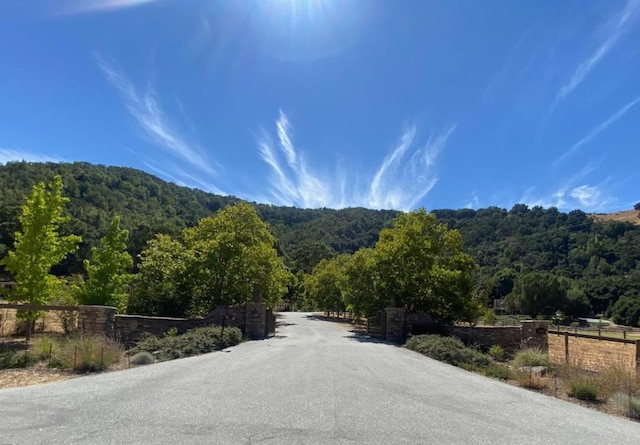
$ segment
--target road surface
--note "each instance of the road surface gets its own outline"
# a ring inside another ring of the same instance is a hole
[[[321,321],[307,314],[287,313],[282,316],[276,337],[268,340],[248,342],[224,351],[186,359],[32,387],[0,390],[0,444],[61,444],[65,443],[100,444],[408,444],[599,444],[640,444],[640,424],[514,387],[440,363],[399,347],[356,336],[348,330],[350,325]]]

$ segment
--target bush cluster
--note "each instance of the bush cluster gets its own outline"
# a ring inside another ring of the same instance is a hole
[[[207,353],[223,349],[227,347],[236,345],[242,341],[242,333],[238,328],[232,327],[222,328],[218,326],[212,326],[193,329],[181,335],[166,335],[161,338],[151,335],[147,335],[140,339],[133,348],[127,352],[132,355],[145,351],[154,355],[159,361],[163,361]]]
[[[123,351],[120,344],[103,336],[94,336],[70,335],[63,337],[39,336],[34,339],[33,345],[30,351],[22,351],[8,350],[0,354],[0,369],[15,368],[24,368],[32,366],[41,361],[46,362],[48,367],[82,372],[103,371],[119,361],[122,357]]]
[[[632,419],[640,420],[640,397],[627,393],[617,392],[611,396],[610,400],[623,415]]]
[[[599,393],[599,386],[597,380],[582,376],[576,376],[568,380],[567,393],[568,395],[582,400],[593,401],[597,400]]]
[[[541,349],[537,348],[526,348],[518,351],[513,358],[512,363],[514,366],[519,368],[526,367],[531,367],[540,366],[549,367],[551,364],[547,353]]]
[[[464,367],[465,369],[476,368],[483,368],[489,365],[492,361],[488,355],[484,354],[477,350],[464,345],[461,340],[451,337],[444,337],[436,335],[420,335],[412,337],[406,342],[405,347],[425,355],[429,357],[455,366]]]
[[[28,351],[22,351],[9,350],[0,353],[0,369],[20,368],[24,368],[32,366],[39,361],[34,355],[28,353]]]

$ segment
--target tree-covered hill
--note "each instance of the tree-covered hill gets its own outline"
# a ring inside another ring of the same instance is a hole
[[[122,227],[129,230],[129,252],[135,257],[157,232],[177,236],[186,227],[193,227],[199,219],[212,215],[220,208],[238,202],[237,198],[220,196],[194,189],[178,186],[136,169],[77,163],[39,163],[13,162],[0,166],[0,258],[13,245],[13,233],[18,229],[17,217],[26,197],[35,183],[50,180],[56,174],[62,175],[64,186],[63,194],[71,199],[66,209],[72,220],[62,228],[64,232],[82,236],[83,242],[79,250],[54,271],[59,274],[77,273],[82,271],[82,259],[87,258],[90,250],[106,232],[113,215],[120,215]],[[362,247],[371,247],[377,239],[379,231],[398,214],[393,211],[377,211],[359,208],[341,210],[325,209],[302,209],[264,205],[257,205],[260,216],[270,225],[277,239],[279,251],[284,254],[292,267],[308,270],[322,258],[344,252],[353,252]]]
[[[438,220],[460,231],[465,249],[478,262],[477,291],[485,294],[487,299],[509,296],[518,301],[528,295],[527,286],[531,285],[531,296],[540,307],[534,309],[547,314],[559,306],[544,299],[567,299],[565,306],[575,314],[613,312],[615,303],[627,313],[640,315],[640,226],[620,221],[598,221],[582,211],[561,212],[554,208],[546,209],[519,204],[508,210],[494,207],[476,210],[433,210]],[[71,199],[66,207],[71,219],[63,228],[63,233],[73,233],[82,236],[83,242],[78,251],[53,271],[60,275],[82,272],[82,259],[87,258],[91,249],[106,232],[113,215],[121,216],[121,226],[130,232],[129,251],[135,258],[156,232],[178,237],[185,227],[193,227],[200,218],[213,215],[219,208],[238,202],[237,198],[220,196],[172,184],[139,170],[79,163],[33,163],[17,162],[0,166],[0,258],[13,246],[13,233],[18,229],[17,217],[25,198],[35,183],[51,180],[56,173],[62,176],[64,184],[63,194]],[[256,204],[259,214],[269,225],[276,239],[277,249],[294,272],[309,273],[320,260],[342,253],[353,253],[361,247],[373,247],[382,228],[389,226],[399,212],[352,208],[340,210],[326,209],[303,209]],[[561,295],[539,296],[542,281],[552,289],[547,292]]]

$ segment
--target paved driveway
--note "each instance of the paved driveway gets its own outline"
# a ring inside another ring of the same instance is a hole
[[[117,444],[139,443],[232,444],[528,444],[640,444],[640,424],[607,415],[501,383],[434,361],[402,348],[356,337],[348,331],[348,325],[320,321],[306,314],[291,313],[283,315],[276,339],[246,343],[222,352],[133,369],[38,386],[0,390],[0,444],[74,443]]]

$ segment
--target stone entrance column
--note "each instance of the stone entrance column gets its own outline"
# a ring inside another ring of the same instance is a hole
[[[397,343],[402,343],[404,339],[405,310],[402,308],[394,307],[385,308],[385,318],[386,316],[385,331],[382,333],[386,341]]]

